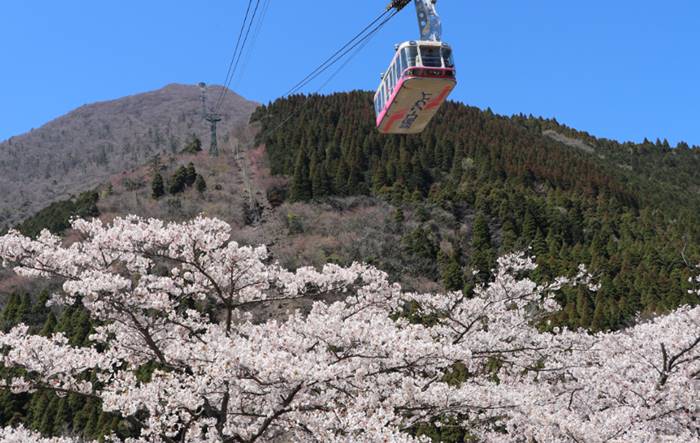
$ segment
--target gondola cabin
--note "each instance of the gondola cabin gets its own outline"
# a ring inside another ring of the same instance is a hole
[[[400,44],[387,71],[383,74],[382,81],[374,97],[377,129],[382,133],[393,134],[413,134],[422,132],[456,85],[456,75],[451,48],[444,43],[437,41],[411,41]]]

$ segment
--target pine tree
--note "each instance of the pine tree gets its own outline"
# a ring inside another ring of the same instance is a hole
[[[583,288],[579,287],[577,291],[576,302],[576,311],[578,315],[578,326],[586,328],[590,326],[592,320],[593,310],[589,296]]]
[[[176,194],[184,191],[186,187],[189,173],[187,167],[181,165],[176,171],[170,181],[168,189],[169,193]]]
[[[197,174],[196,169],[193,163],[191,162],[187,164],[186,170],[185,183],[188,187],[193,185],[195,182],[197,178]]]
[[[600,290],[596,296],[595,303],[595,307],[592,321],[590,326],[593,331],[603,331],[607,329],[609,324],[606,313],[606,300],[602,292]]]
[[[2,390],[0,393],[0,426],[7,426],[12,419],[15,413],[19,411],[19,405],[14,396],[9,390]]]
[[[157,199],[161,197],[165,194],[164,184],[162,175],[160,173],[156,173],[153,178],[151,186],[152,192],[152,198]]]
[[[517,234],[515,231],[515,227],[510,219],[507,219],[503,224],[501,230],[501,240],[500,251],[501,255],[506,253],[513,252],[516,247],[518,239]]]
[[[50,336],[54,333],[57,326],[57,320],[53,312],[50,312],[47,317],[47,318],[42,327],[39,334],[43,336]]]
[[[38,391],[33,395],[29,406],[28,417],[30,427],[36,430],[41,430],[42,421],[45,412],[48,407],[50,401],[48,395],[45,391]]]
[[[522,236],[521,240],[528,244],[533,240],[536,235],[537,231],[537,222],[531,211],[528,209],[525,214],[521,230]]]
[[[55,394],[51,394],[51,398],[46,409],[43,412],[40,425],[38,431],[44,435],[54,435],[55,431],[55,423],[54,421],[56,417],[58,410],[59,398]]]
[[[490,231],[487,220],[483,213],[479,213],[475,219],[472,229],[471,250],[471,254],[470,263],[472,267],[478,271],[476,277],[478,282],[482,282],[487,281],[490,275],[490,271],[495,264],[495,254],[492,247]]]
[[[205,192],[207,190],[207,186],[205,181],[202,175],[201,174],[197,174],[196,176],[195,185],[196,190],[201,194]]]
[[[537,228],[535,236],[532,242],[532,251],[536,257],[544,258],[547,254],[548,250],[545,238],[541,230]]]
[[[345,162],[341,161],[338,165],[334,179],[334,193],[341,196],[348,195],[349,193],[347,187],[348,180],[349,176],[349,171],[347,166]]]
[[[183,153],[196,154],[202,151],[202,145],[201,141],[195,134],[191,134],[186,142],[184,149],[182,151]]]
[[[84,427],[82,430],[82,434],[85,438],[92,439],[97,438],[98,429],[98,425],[99,417],[101,412],[99,406],[96,402],[90,401],[86,404],[86,419]]]
[[[64,397],[59,399],[59,400],[55,416],[53,422],[53,429],[55,435],[65,435],[68,429],[69,424],[72,420],[71,419],[69,403],[67,397]]]
[[[312,192],[314,199],[328,195],[330,192],[328,185],[328,179],[325,166],[323,162],[319,162],[318,157],[315,152],[311,155],[310,168],[310,172]]]
[[[462,269],[459,262],[454,254],[446,254],[440,251],[438,259],[440,266],[441,281],[446,290],[451,291],[455,291],[463,289],[464,284],[462,276]]]
[[[72,315],[70,320],[71,326],[70,328],[72,332],[69,337],[71,345],[80,346],[84,344],[90,334],[91,326],[89,315],[85,309],[76,309]]]
[[[0,317],[2,321],[2,330],[6,332],[16,325],[15,321],[19,307],[21,302],[20,297],[17,293],[12,293],[9,297],[3,309],[2,313]]]
[[[290,195],[291,200],[296,201],[307,201],[311,199],[313,195],[309,169],[309,160],[306,154],[305,150],[300,150],[297,156],[295,163],[294,171],[291,188]]]
[[[20,303],[15,313],[14,324],[29,323],[29,319],[31,315],[32,309],[32,305],[31,296],[25,292],[20,298]]]

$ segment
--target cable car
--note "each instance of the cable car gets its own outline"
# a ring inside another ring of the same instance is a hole
[[[374,102],[377,119],[376,124],[380,133],[401,134],[413,134],[422,132],[456,85],[456,75],[451,48],[445,43],[433,41],[409,41],[400,45],[375,94]]]
[[[454,64],[452,50],[449,45],[441,41],[442,27],[435,5],[438,0],[415,0],[421,38],[417,41],[410,41],[397,45],[395,54],[374,96],[374,103],[376,115],[376,125],[379,132],[389,134],[413,134],[422,132],[456,85],[456,72]],[[399,10],[406,6],[411,0],[393,0],[389,7]]]

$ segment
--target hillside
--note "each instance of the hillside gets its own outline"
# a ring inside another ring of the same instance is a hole
[[[696,223],[700,199],[700,149],[682,144],[673,150],[664,142],[636,144],[601,140],[547,120],[523,116],[505,117],[455,103],[446,105],[424,133],[417,137],[383,136],[373,131],[370,94],[360,92],[327,96],[293,97],[259,108],[252,118],[263,126],[259,142],[266,145],[272,174],[290,177],[289,194],[292,201],[313,201],[333,196],[373,195],[412,215],[411,220],[419,226],[397,226],[402,233],[401,256],[405,267],[393,268],[391,259],[375,250],[378,264],[396,275],[410,273],[434,279],[450,289],[466,289],[487,279],[496,256],[512,250],[528,248],[537,256],[542,277],[570,273],[582,262],[601,279],[602,288],[597,294],[571,293],[563,302],[566,308],[556,318],[563,323],[599,329],[617,328],[632,321],[639,312],[650,314],[670,309],[681,303],[697,303],[697,297],[688,295],[688,279],[695,271],[688,264],[699,261],[700,229]],[[279,126],[293,113],[295,123]]]
[[[376,265],[410,291],[464,290],[469,297],[477,285],[490,281],[495,258],[509,251],[527,249],[537,258],[536,280],[575,273],[582,262],[602,285],[596,293],[584,287],[561,291],[563,310],[550,317],[547,329],[561,324],[600,331],[629,327],[639,315],[652,316],[683,304],[698,304],[698,292],[691,292],[698,271],[690,265],[700,262],[700,228],[696,222],[700,200],[700,148],[681,145],[673,149],[663,142],[632,144],[599,139],[549,120],[524,116],[507,117],[450,102],[421,136],[382,136],[373,129],[370,94],[363,92],[282,99],[252,111],[253,103],[241,102],[252,121],[246,125],[244,112],[223,123],[219,157],[208,155],[208,129],[198,118],[196,88],[172,86],[131,104],[124,116],[143,115],[164,134],[194,134],[202,140],[203,151],[182,152],[183,137],[164,148],[148,138],[148,126],[139,124],[133,135],[123,128],[130,145],[143,147],[136,156],[115,146],[108,163],[99,167],[82,158],[71,174],[91,165],[98,169],[76,181],[73,198],[56,200],[17,226],[32,237],[45,227],[64,234],[68,243],[78,238],[68,227],[71,216],[99,217],[106,222],[125,213],[181,222],[202,213],[231,223],[235,239],[244,244],[267,244],[272,258],[289,269],[332,262],[347,266],[356,260]],[[73,434],[93,439],[114,432],[123,437],[132,435],[133,427],[119,416],[103,411],[99,401],[82,402],[75,394],[63,398],[41,391],[20,396],[4,393],[0,400],[0,423],[20,423],[49,435]],[[64,332],[73,346],[90,346],[89,334],[93,325],[84,309],[73,307],[61,310],[44,307],[55,282],[30,281],[5,271],[0,272],[0,291],[4,304],[0,319],[3,331],[22,321],[41,334]],[[274,318],[296,309],[309,309],[309,299],[270,303],[266,308],[250,308],[256,321]],[[79,124],[57,131],[50,124],[40,129],[47,140],[102,140]],[[163,108],[179,89],[186,98],[179,104],[193,107],[180,124],[157,116],[173,112]],[[449,427],[444,433],[428,425],[419,431],[447,441],[465,441],[467,434]],[[154,368],[144,367],[142,375],[147,378]],[[100,122],[113,126],[106,114]],[[430,320],[415,313],[414,321]],[[470,377],[455,370],[454,377]]]
[[[275,259],[291,268],[309,264],[367,262],[377,265],[406,287],[421,290],[441,288],[469,290],[487,278],[497,256],[510,251],[529,248],[538,258],[541,277],[572,273],[581,262],[594,271],[603,285],[598,294],[569,293],[557,321],[597,329],[617,328],[630,322],[638,313],[654,314],[697,299],[688,295],[688,279],[695,271],[687,264],[700,261],[700,229],[694,220],[700,205],[699,186],[700,150],[682,145],[673,150],[662,142],[637,145],[601,140],[548,120],[522,116],[505,117],[455,103],[448,103],[425,133],[412,137],[379,135],[372,127],[370,94],[355,92],[325,96],[294,96],[259,108],[252,116],[252,124],[222,138],[220,157],[212,158],[205,151],[196,154],[164,153],[136,167],[108,176],[97,189],[99,199],[93,209],[89,195],[61,207],[64,226],[70,216],[97,213],[105,219],[128,213],[181,221],[201,213],[219,217],[235,225],[237,239],[247,244],[268,244]],[[198,192],[193,186],[176,193],[166,191],[179,171],[190,163],[206,184],[206,191]],[[56,214],[56,208],[24,223],[25,232],[34,233]],[[153,199],[151,183],[156,172],[164,178],[166,195]],[[206,128],[200,128],[196,135],[206,138]]]
[[[38,128],[0,143],[0,226],[13,224],[53,202],[89,189],[106,180],[109,176],[142,164],[157,153],[176,152],[184,147],[187,137],[194,133],[200,136],[205,146],[209,145],[208,125],[201,118],[200,90],[197,86],[172,84],[156,91],[83,106]],[[220,134],[226,134],[246,123],[250,114],[258,105],[230,92],[223,102],[221,109],[224,119],[220,127]],[[208,89],[208,100],[213,102],[221,90],[218,86]]]

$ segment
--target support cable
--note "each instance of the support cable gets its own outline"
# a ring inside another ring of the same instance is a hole
[[[240,59],[244,51],[253,23],[255,20],[261,0],[256,0],[254,9],[249,21],[248,19],[250,8],[252,4],[252,0],[249,0],[248,8],[240,30],[237,44],[232,57],[226,79],[219,97],[214,108],[218,112],[224,100],[239,64]],[[245,27],[245,33],[241,42],[240,38],[243,33]]]
[[[388,14],[389,14],[390,10],[386,10],[376,18],[344,45],[329,57],[315,69],[291,88],[284,96],[287,96],[299,91],[303,87],[340,59],[348,52],[346,49],[359,39],[362,38],[366,38],[365,33]],[[394,16],[397,13],[395,11],[390,18]],[[358,45],[356,44],[350,48],[350,50]],[[380,27],[384,25],[381,23]]]

